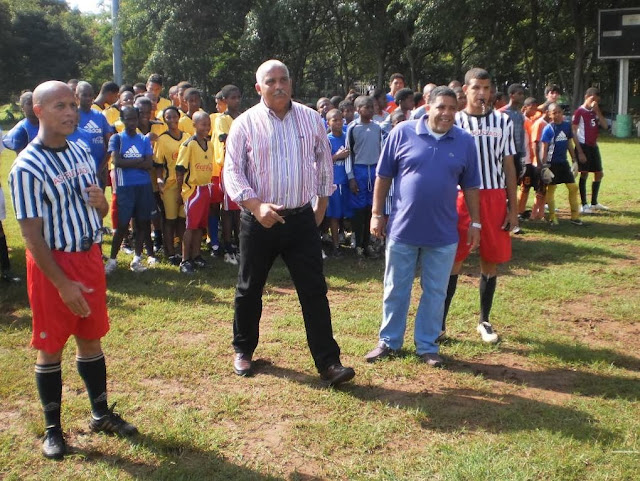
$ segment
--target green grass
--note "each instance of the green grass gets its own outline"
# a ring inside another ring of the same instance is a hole
[[[76,453],[57,463],[44,460],[39,453],[42,417],[33,379],[34,350],[30,349],[30,312],[24,286],[0,286],[0,478],[10,480],[38,479],[181,480],[371,480],[636,480],[640,462],[640,241],[640,142],[604,137],[601,146],[606,171],[600,199],[613,210],[586,218],[590,226],[579,228],[568,224],[568,203],[563,186],[557,192],[561,225],[553,229],[543,223],[524,223],[525,236],[514,238],[514,260],[502,267],[492,317],[503,341],[495,347],[481,344],[474,329],[478,311],[478,257],[473,254],[463,271],[450,313],[449,340],[442,348],[448,367],[432,371],[419,362],[413,347],[411,320],[401,356],[371,366],[362,357],[375,344],[380,323],[383,261],[359,262],[349,254],[339,261],[327,260],[326,269],[335,335],[342,349],[342,361],[358,371],[353,384],[329,391],[319,380],[307,348],[298,302],[283,263],[276,262],[266,289],[256,377],[241,379],[231,373],[231,339],[235,269],[221,262],[189,279],[165,264],[137,276],[126,269],[130,259],[121,253],[119,269],[108,281],[111,330],[103,341],[108,364],[110,401],[143,432],[135,441],[90,434],[87,427],[88,399],[75,369],[72,345],[65,351],[63,365],[64,388],[62,417],[67,438]],[[24,248],[11,209],[5,223],[14,270],[24,277]],[[8,201],[6,180],[13,154],[2,153],[0,175]],[[414,315],[420,288],[416,282],[410,316]]]

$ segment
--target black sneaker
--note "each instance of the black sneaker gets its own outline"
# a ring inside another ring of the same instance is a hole
[[[191,260],[185,260],[180,263],[179,268],[180,268],[180,272],[183,273],[190,274],[195,272],[195,269],[193,264]]]
[[[176,255],[170,256],[168,258],[169,263],[174,266],[179,266],[182,260],[181,256],[177,254]]]
[[[42,452],[45,458],[59,460],[63,458],[66,453],[66,444],[60,427],[46,428],[44,439],[43,437]]]
[[[204,258],[200,255],[195,258],[192,261],[196,268],[206,268],[207,266],[207,264]]]
[[[116,434],[120,436],[130,436],[138,434],[138,429],[133,425],[127,422],[117,413],[114,410],[116,403],[113,403],[107,414],[104,415],[97,419],[93,416],[89,424],[90,430],[96,433],[102,432],[112,434]]]

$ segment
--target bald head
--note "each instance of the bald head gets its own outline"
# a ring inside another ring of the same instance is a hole
[[[47,81],[37,86],[33,93],[33,102],[34,106],[44,106],[47,104],[65,97],[69,96],[73,97],[73,93],[70,87],[65,83],[58,81]]]

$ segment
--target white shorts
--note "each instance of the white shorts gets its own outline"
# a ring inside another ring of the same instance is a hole
[[[4,194],[2,189],[0,186],[0,222],[5,220],[6,218],[6,210]]]

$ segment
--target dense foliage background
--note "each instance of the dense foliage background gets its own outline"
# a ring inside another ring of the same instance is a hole
[[[313,98],[326,94],[342,94],[357,85],[385,86],[391,72],[403,72],[412,87],[418,89],[427,82],[444,83],[454,78],[461,79],[470,66],[482,66],[491,71],[502,91],[511,82],[523,82],[531,95],[542,98],[545,83],[560,83],[573,106],[580,102],[585,86],[599,85],[605,94],[605,103],[614,106],[618,62],[597,60],[597,9],[638,6],[631,0],[366,0],[224,0],[121,0],[121,30],[123,38],[124,79],[129,83],[144,81],[150,72],[164,73],[168,86],[188,78],[210,96],[226,83],[239,84],[248,94],[253,90],[254,72],[261,61],[274,57],[282,59],[290,68],[297,98]],[[110,14],[88,15],[70,9],[63,0],[0,0],[0,101],[4,101],[45,79],[85,78],[97,86],[112,76]],[[632,95],[640,88],[640,65],[631,61]]]

